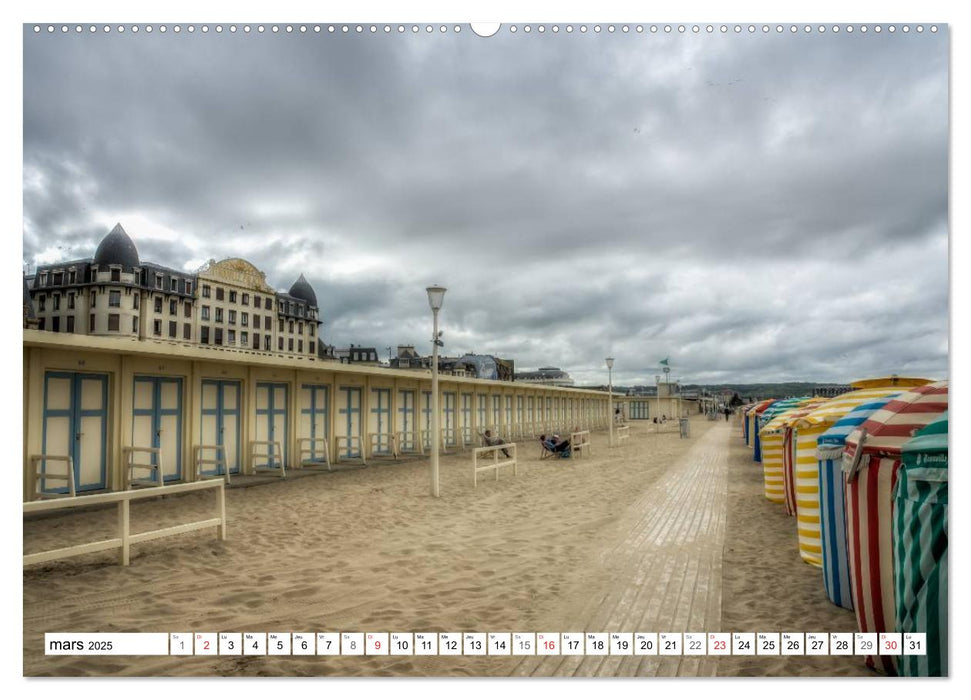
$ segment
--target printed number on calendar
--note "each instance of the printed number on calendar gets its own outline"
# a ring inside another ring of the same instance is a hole
[[[716,651],[724,651],[727,649],[727,645],[726,641],[722,640],[718,640],[713,642],[713,649]]]
[[[653,640],[641,640],[640,649],[646,651],[650,651],[654,649],[654,644]]]

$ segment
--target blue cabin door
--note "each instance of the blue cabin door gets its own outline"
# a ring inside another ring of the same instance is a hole
[[[288,406],[288,383],[261,382],[256,384],[256,441],[278,443],[282,454],[278,454],[276,445],[271,445],[259,450],[258,454],[269,454],[271,458],[264,464],[254,466],[278,467],[282,463],[285,467],[288,463],[288,429],[289,425]]]
[[[203,445],[218,445],[222,447],[226,466],[230,473],[240,473],[240,426],[241,404],[241,383],[235,380],[212,380],[204,379],[202,383],[201,420],[201,440]],[[201,470],[202,475],[211,476],[222,473],[215,465],[207,465],[208,469]]]
[[[171,377],[136,376],[133,381],[133,402],[132,447],[153,447],[159,449],[158,458],[151,456],[151,463],[161,467],[164,481],[182,480],[182,378]],[[144,453],[136,453],[136,461],[144,463],[148,455]]]
[[[44,454],[70,456],[73,463],[75,484],[77,492],[106,489],[108,377],[102,374],[63,372],[50,371],[45,373],[42,448]],[[53,481],[49,484],[42,480],[41,490],[48,493],[68,491],[63,481]],[[42,473],[48,469],[53,473],[64,474],[63,462],[40,465]]]

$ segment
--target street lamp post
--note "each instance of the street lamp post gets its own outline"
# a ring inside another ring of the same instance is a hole
[[[431,286],[426,289],[429,303],[433,314],[433,332],[432,385],[431,408],[432,418],[431,433],[431,493],[433,497],[439,497],[439,418],[438,395],[438,349],[441,343],[438,327],[438,313],[442,306],[446,288],[439,286]]]
[[[611,448],[614,444],[614,419],[612,401],[612,369],[614,361],[614,357],[606,357],[606,364],[608,368],[608,398],[609,440],[609,445]]]
[[[656,433],[659,432],[660,422],[660,375],[656,375],[656,412],[655,419],[656,429]]]

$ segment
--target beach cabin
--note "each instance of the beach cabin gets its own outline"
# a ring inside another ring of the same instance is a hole
[[[846,437],[876,411],[884,407],[896,393],[880,398],[872,399],[853,408],[818,437],[818,447],[816,451],[818,479],[818,495],[814,502],[818,510],[818,533],[800,534],[800,553],[805,561],[812,564],[818,556],[822,568],[824,587],[827,597],[838,606],[851,610],[853,606],[848,555],[845,510],[845,483],[842,470],[842,458]],[[809,501],[796,513],[801,514],[806,525],[805,530],[812,530],[813,501]],[[804,494],[802,499],[809,500],[809,494]]]
[[[948,409],[948,382],[938,382],[913,389],[892,399],[847,437],[842,466],[846,481],[846,507],[847,535],[854,606],[860,632],[893,632],[896,611],[894,593],[892,539],[893,490],[901,462],[901,447],[919,430]],[[868,665],[881,668],[890,675],[894,673],[894,657],[883,656],[877,660],[871,656],[866,658]]]
[[[861,405],[881,398],[895,395],[907,389],[931,383],[929,379],[891,376],[854,381],[851,385],[852,390],[827,400],[812,411],[792,422],[784,439],[784,467],[787,479],[792,482],[796,493],[795,508],[798,521],[800,556],[809,564],[818,566],[822,564],[821,553],[819,507],[819,460],[817,454],[817,439],[843,417]]]
[[[760,431],[764,487],[764,493],[767,499],[776,503],[786,503],[786,496],[783,451],[783,430],[792,414],[822,399],[804,399],[780,401],[765,412],[761,420],[765,422]],[[779,410],[769,413],[779,405]]]
[[[893,537],[896,614],[895,631],[903,633],[926,633],[926,655],[904,655],[898,659],[898,670],[901,676],[948,676],[948,420],[947,412],[921,430],[902,447],[902,461],[896,486]]]

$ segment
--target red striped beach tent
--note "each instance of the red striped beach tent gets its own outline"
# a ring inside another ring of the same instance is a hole
[[[819,460],[817,454],[817,439],[844,416],[859,406],[879,398],[895,395],[912,388],[930,383],[930,379],[891,376],[887,377],[858,380],[851,384],[854,390],[825,401],[813,411],[793,422],[791,426],[793,433],[789,439],[789,450],[783,453],[784,464],[793,471],[785,473],[793,482],[796,494],[796,513],[798,519],[800,554],[804,561],[815,566],[821,566],[819,500]]]
[[[789,405],[780,409],[770,416],[760,431],[763,470],[764,494],[767,499],[776,503],[786,503],[786,496],[783,453],[783,430],[794,413],[804,412],[805,407],[814,405],[825,399],[805,398],[790,401]],[[770,411],[766,411],[761,420],[765,421]],[[780,400],[779,404],[786,403]]]
[[[818,437],[817,462],[818,476],[818,536],[824,586],[827,596],[834,604],[849,610],[853,609],[847,542],[845,511],[845,485],[842,469],[842,458],[846,437],[858,426],[863,423],[876,411],[882,408],[899,392],[890,395],[870,400],[855,407]],[[812,542],[804,542],[804,535],[800,530],[800,550],[804,560],[814,563],[810,558],[815,552]],[[808,521],[807,506],[799,514]],[[810,529],[812,522],[806,522],[805,527]],[[802,494],[802,498],[807,498],[807,494]]]
[[[902,446],[902,461],[896,486],[893,537],[896,610],[896,631],[903,633],[921,632],[926,634],[926,655],[904,655],[898,658],[898,670],[901,676],[948,676],[948,419],[946,412]]]
[[[756,418],[755,425],[756,431],[755,452],[754,459],[759,462],[763,462],[762,445],[762,437],[761,432],[765,425],[775,416],[783,411],[793,407],[798,406],[800,402],[809,397],[797,397],[778,400],[774,402],[760,412],[756,411]],[[779,475],[781,485],[781,472]]]
[[[842,466],[846,481],[846,504],[847,536],[854,607],[860,632],[893,632],[895,615],[892,544],[892,522],[893,492],[901,458],[901,447],[917,432],[948,408],[948,385],[946,381],[919,387],[895,397],[848,436]],[[879,664],[888,673],[894,673],[893,657],[880,657]],[[878,660],[867,656],[867,665],[876,666]]]
[[[773,403],[776,399],[769,399],[757,403],[751,406],[746,414],[746,432],[749,438],[747,444],[754,447],[757,445],[758,438],[757,433],[757,419],[759,412],[763,410]],[[757,456],[754,461],[759,461]]]

